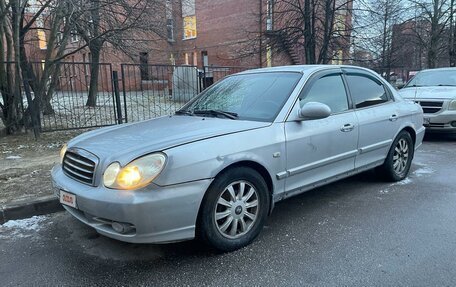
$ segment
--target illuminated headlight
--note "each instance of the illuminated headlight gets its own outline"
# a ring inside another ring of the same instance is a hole
[[[61,165],[63,163],[63,159],[67,150],[67,146],[68,145],[64,144],[61,149],[60,152],[60,161]]]
[[[449,104],[449,108],[447,109],[452,110],[456,110],[456,100],[452,100]]]
[[[145,186],[154,180],[161,172],[166,162],[166,156],[161,153],[154,153],[139,158],[129,163],[129,164],[122,168],[118,162],[114,162],[108,166],[104,173],[103,178],[104,185],[109,188],[118,189],[136,189]]]

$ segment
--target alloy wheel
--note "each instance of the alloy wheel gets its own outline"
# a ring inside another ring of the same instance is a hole
[[[399,174],[403,173],[407,166],[408,161],[409,157],[409,147],[407,142],[405,139],[401,138],[398,142],[395,148],[393,158],[393,168],[396,174]]]
[[[246,234],[252,227],[257,219],[259,212],[259,199],[258,192],[252,184],[246,181],[242,180],[231,183],[227,186],[220,195],[215,206],[215,223],[218,231],[225,237],[231,239],[236,239]]]

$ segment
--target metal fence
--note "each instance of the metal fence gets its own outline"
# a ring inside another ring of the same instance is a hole
[[[248,68],[238,67],[226,67],[210,66],[199,69],[195,66],[155,65],[131,64],[122,64],[121,68],[123,107],[123,117],[126,122],[143,120],[171,114],[180,108],[192,98],[215,82],[228,75],[246,70]]]
[[[50,100],[53,112],[41,115],[41,131],[49,131],[96,127],[112,125],[118,122],[116,109],[121,107],[116,105],[115,96],[113,87],[112,74],[113,73],[111,64],[99,64],[97,87],[91,91],[90,86],[90,65],[86,63],[72,63],[61,63],[58,69],[58,77],[55,81],[55,89]],[[89,106],[86,104],[90,92],[95,98],[95,106]]]
[[[98,74],[96,84],[92,86],[91,63],[61,62],[56,65],[52,73],[43,78],[44,63],[32,63],[29,68],[31,73],[20,73],[28,77],[23,81],[17,80],[20,102],[20,106],[25,119],[30,113],[28,102],[39,101],[37,117],[40,132],[98,127],[127,122],[138,121],[171,114],[203,90],[224,77],[248,69],[244,67],[232,67],[210,66],[199,69],[194,66],[126,64],[120,65],[120,71],[114,71],[112,65],[108,63],[99,64]],[[43,91],[37,95],[35,86],[38,82],[44,87]],[[89,97],[95,98],[94,105],[87,105]],[[31,90],[29,94],[31,101],[27,101],[27,90]],[[48,100],[41,100],[49,94]]]
[[[191,66],[151,65],[128,64],[121,65],[123,108],[124,117],[127,122],[143,120],[170,114],[173,113],[201,91],[200,76],[197,67]]]

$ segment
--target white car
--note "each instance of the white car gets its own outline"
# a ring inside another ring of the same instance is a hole
[[[441,68],[435,69],[423,70],[416,74],[399,93],[405,99],[412,100],[421,105],[424,113],[424,124],[427,132],[456,133],[456,68]]]

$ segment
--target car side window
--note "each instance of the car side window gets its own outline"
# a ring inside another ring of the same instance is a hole
[[[323,103],[329,106],[333,114],[345,111],[349,109],[347,94],[345,88],[341,75],[336,74],[325,76],[315,81],[310,88],[302,93],[299,98],[301,108],[305,103],[312,102],[318,102]]]
[[[381,83],[362,75],[347,75],[347,80],[350,91],[354,104],[356,108],[360,108],[367,107],[390,101],[386,92],[385,88]]]

